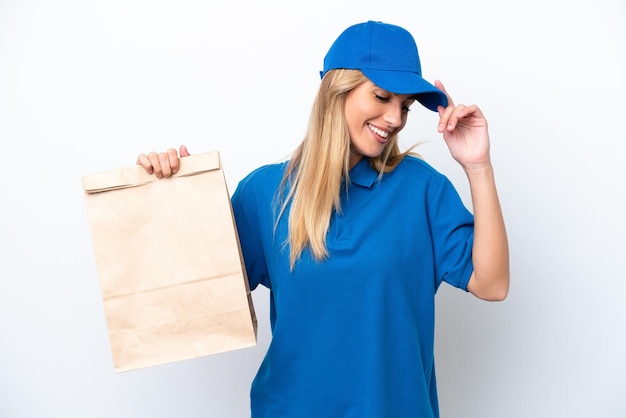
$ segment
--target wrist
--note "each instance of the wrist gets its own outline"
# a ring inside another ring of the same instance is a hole
[[[490,160],[485,160],[487,161],[467,163],[462,165],[463,170],[465,171],[466,175],[470,176],[475,175],[481,175],[481,174],[493,172],[493,167]]]

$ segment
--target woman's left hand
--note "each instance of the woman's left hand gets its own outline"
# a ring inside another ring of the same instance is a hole
[[[489,152],[490,146],[487,121],[478,106],[474,105],[467,106],[462,104],[456,106],[441,82],[437,80],[434,85],[446,94],[448,101],[448,107],[439,106],[438,111],[440,119],[437,131],[441,132],[453,158],[462,165],[464,169],[480,168],[490,164],[490,156]]]

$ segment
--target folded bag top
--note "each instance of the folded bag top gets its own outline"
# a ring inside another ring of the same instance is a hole
[[[152,174],[147,173],[142,166],[135,166],[118,169],[87,175],[82,178],[83,188],[86,193],[95,193],[122,188],[133,187],[139,186],[159,180]],[[220,154],[216,151],[180,158],[180,167],[178,172],[172,175],[173,178],[199,174],[204,172],[221,169]]]

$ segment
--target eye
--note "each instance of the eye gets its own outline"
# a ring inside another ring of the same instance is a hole
[[[402,107],[402,111],[405,112],[409,112],[411,110],[409,106],[407,105],[403,105]]]
[[[375,99],[379,101],[379,102],[386,103],[389,101],[389,98],[382,96],[378,94],[374,93],[374,95]]]

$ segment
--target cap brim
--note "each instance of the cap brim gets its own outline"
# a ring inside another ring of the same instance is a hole
[[[408,94],[415,95],[417,101],[427,108],[433,111],[437,111],[438,106],[446,107],[448,103],[447,97],[444,92],[425,80],[415,72],[388,71],[365,69],[360,70],[376,85],[390,92],[397,94]]]

